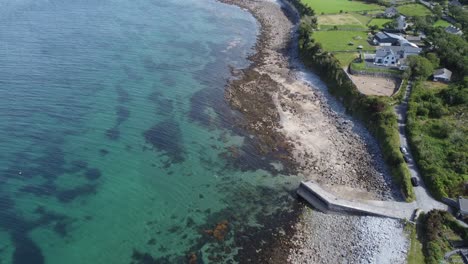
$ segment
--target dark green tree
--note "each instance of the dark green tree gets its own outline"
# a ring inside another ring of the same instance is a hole
[[[421,56],[410,56],[407,58],[409,66],[413,75],[417,78],[423,79],[427,79],[433,72],[434,69],[432,63],[427,59]]]

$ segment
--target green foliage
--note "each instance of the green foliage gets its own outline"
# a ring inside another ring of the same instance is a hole
[[[443,13],[443,9],[440,5],[436,5],[433,9],[433,12],[435,16],[439,19],[440,19]]]
[[[445,234],[453,233],[460,237],[461,240],[466,240],[468,237],[468,230],[459,225],[455,220],[452,215],[445,211],[432,210],[423,217],[423,232],[425,236],[423,248],[425,256],[426,263],[431,264],[438,264],[443,260],[444,254],[452,250],[453,250],[449,242],[449,237]]]
[[[461,79],[464,76],[468,75],[468,44],[462,37],[445,32],[443,28],[437,28],[429,30],[428,39],[433,45],[436,49],[435,50],[440,59],[442,65],[448,68],[457,76]]]
[[[421,79],[426,79],[433,73],[434,69],[432,63],[427,59],[421,56],[410,56],[406,59],[408,60],[409,66],[413,75],[414,76]]]
[[[409,103],[407,130],[411,147],[414,157],[423,176],[432,193],[438,198],[445,197],[455,197],[464,194],[464,183],[468,176],[468,137],[467,118],[464,114],[467,108],[468,98],[468,88],[462,84],[452,84],[447,87],[439,88],[430,87],[419,80],[414,86]]]
[[[306,16],[312,17],[315,16],[315,12],[310,6],[302,4],[301,1],[302,0],[291,0],[290,2],[293,4],[301,16],[305,17]]]
[[[401,87],[398,92],[393,95],[392,96],[393,102],[391,103],[395,104],[399,104],[402,103],[404,96],[406,92],[408,82],[408,78],[404,78],[400,86]]]
[[[464,85],[459,85],[455,84],[451,86],[451,89],[447,89],[442,91],[441,93],[442,99],[443,97],[445,103],[451,105],[459,105],[468,104],[468,87]]]
[[[430,52],[426,54],[426,58],[430,61],[434,69],[439,67],[440,61],[440,60],[437,55],[438,54],[432,53],[434,52]]]
[[[468,28],[468,11],[463,9],[464,8],[456,6],[450,5],[449,6],[449,11],[450,15],[456,19],[456,21],[460,23],[462,27],[466,28],[467,26]]]

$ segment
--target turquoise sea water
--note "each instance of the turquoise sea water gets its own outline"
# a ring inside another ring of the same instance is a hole
[[[196,263],[242,262],[247,258],[255,259],[255,253],[271,240],[271,234],[282,230],[281,222],[291,216],[292,200],[290,193],[297,186],[298,178],[275,172],[278,165],[257,155],[251,143],[252,138],[236,128],[237,115],[228,106],[223,98],[226,82],[230,78],[230,67],[241,68],[248,66],[247,56],[253,52],[258,26],[250,14],[235,7],[208,0],[28,0],[0,1],[0,263],[52,263],[187,263],[196,256]],[[218,225],[222,230],[222,238],[218,240],[211,232]]]

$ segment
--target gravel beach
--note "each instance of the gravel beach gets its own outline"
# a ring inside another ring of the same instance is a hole
[[[375,141],[362,126],[344,113],[340,105],[326,92],[326,87],[317,76],[304,70],[297,58],[295,47],[295,26],[297,15],[294,9],[286,3],[266,0],[219,0],[224,3],[237,5],[250,11],[261,24],[255,55],[250,58],[253,63],[239,78],[231,82],[226,91],[226,99],[230,102],[232,107],[242,112],[246,120],[245,128],[257,136],[261,144],[260,148],[266,153],[280,150],[287,153],[283,160],[296,168],[295,172],[302,175],[304,179],[317,181],[326,189],[339,197],[389,200],[401,198],[401,194],[396,192]],[[292,235],[288,259],[289,263],[405,263],[408,241],[403,231],[403,225],[401,221],[374,217],[352,216],[332,214],[325,214],[306,208]]]

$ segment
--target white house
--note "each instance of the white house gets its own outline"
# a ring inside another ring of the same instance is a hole
[[[437,69],[433,74],[433,79],[434,81],[445,82],[449,82],[451,78],[452,74],[453,73],[449,70],[445,68],[441,68],[443,69]]]
[[[374,64],[384,66],[396,66],[398,61],[397,56],[393,50],[389,48],[383,48],[378,50],[377,50],[376,54],[374,58]]]
[[[374,58],[374,64],[376,65],[389,67],[394,66],[394,67],[399,66],[400,68],[404,68],[406,57],[413,55],[418,55],[422,50],[421,48],[415,47],[411,45],[407,45],[403,46],[398,46],[382,47],[378,49]]]

